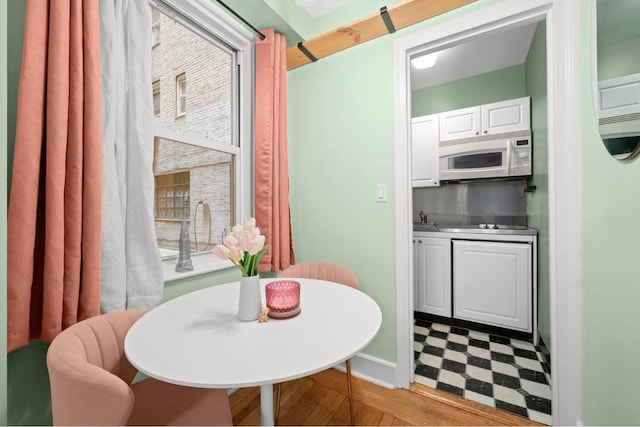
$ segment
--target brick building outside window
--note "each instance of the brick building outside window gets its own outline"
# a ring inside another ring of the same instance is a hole
[[[205,38],[152,7],[152,31],[154,43],[152,50],[152,71],[154,110],[156,117],[153,170],[156,177],[155,202],[155,222],[158,245],[164,258],[176,256],[183,217],[189,226],[192,253],[211,250],[214,244],[220,243],[223,233],[229,230],[235,218],[235,167],[239,150],[234,141],[234,105],[236,97],[234,72],[235,66],[234,52],[214,40]]]

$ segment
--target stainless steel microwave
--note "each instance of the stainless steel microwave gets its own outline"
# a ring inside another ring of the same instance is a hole
[[[439,149],[439,177],[441,181],[522,176],[528,176],[532,174],[532,141],[530,132],[518,132],[518,133],[489,136],[459,140],[441,142]]]

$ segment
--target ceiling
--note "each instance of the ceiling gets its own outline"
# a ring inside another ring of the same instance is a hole
[[[295,3],[306,11],[311,17],[315,19],[321,16],[334,11],[355,1],[356,0],[295,0]]]
[[[439,51],[436,63],[433,67],[423,70],[419,70],[411,66],[411,86],[413,90],[445,83],[525,63],[537,24],[533,23],[513,29],[491,32],[487,35],[474,37],[467,42]]]
[[[475,37],[466,42],[440,51],[435,66],[425,70],[419,70],[413,67],[411,69],[411,85],[412,89],[427,87],[461,79],[521,64],[525,62],[533,37],[537,23],[530,23],[519,27],[491,32],[487,35]],[[302,8],[314,19],[334,11],[356,1],[357,0],[294,0],[295,4]]]

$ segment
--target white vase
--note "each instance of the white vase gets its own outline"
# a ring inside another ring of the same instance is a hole
[[[259,318],[262,306],[261,303],[261,298],[259,276],[255,276],[245,277],[241,277],[238,307],[238,318],[242,321],[253,321]]]

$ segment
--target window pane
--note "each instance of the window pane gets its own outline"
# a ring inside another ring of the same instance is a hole
[[[164,256],[177,255],[179,238],[183,219],[188,227],[192,252],[210,251],[214,245],[220,243],[224,230],[229,230],[233,215],[234,163],[233,155],[215,150],[194,145],[156,137],[154,156],[154,174],[156,178],[155,198],[156,202],[156,231],[158,244]]]
[[[160,19],[161,13],[155,8],[151,6],[151,20],[152,42],[152,46],[157,45],[160,41]]]
[[[207,40],[167,15],[160,9],[157,25],[162,28],[162,42],[152,48],[152,73],[154,109],[158,117],[155,122],[154,158],[153,167],[156,178],[155,195],[155,225],[158,244],[163,258],[177,256],[182,228],[188,229],[191,253],[207,253],[213,257],[211,250],[215,244],[221,243],[222,237],[236,222],[237,188],[234,181],[237,175],[235,165],[240,159],[236,135],[240,136],[232,126],[238,126],[236,98],[239,92],[232,86],[237,84],[235,52],[212,37]]]
[[[233,95],[232,91],[234,62],[231,54],[193,32],[162,13],[159,20],[162,30],[162,43],[152,49],[152,81],[160,80],[160,90],[161,96],[160,115],[162,126],[180,133],[193,135],[211,140],[217,143],[232,144],[233,104]],[[189,93],[186,99],[186,84],[182,87],[183,97],[178,93],[179,87],[176,78],[181,75],[188,77]]]
[[[153,81],[153,99],[154,113],[156,116],[160,116],[160,83],[159,81],[155,81],[154,83]]]

